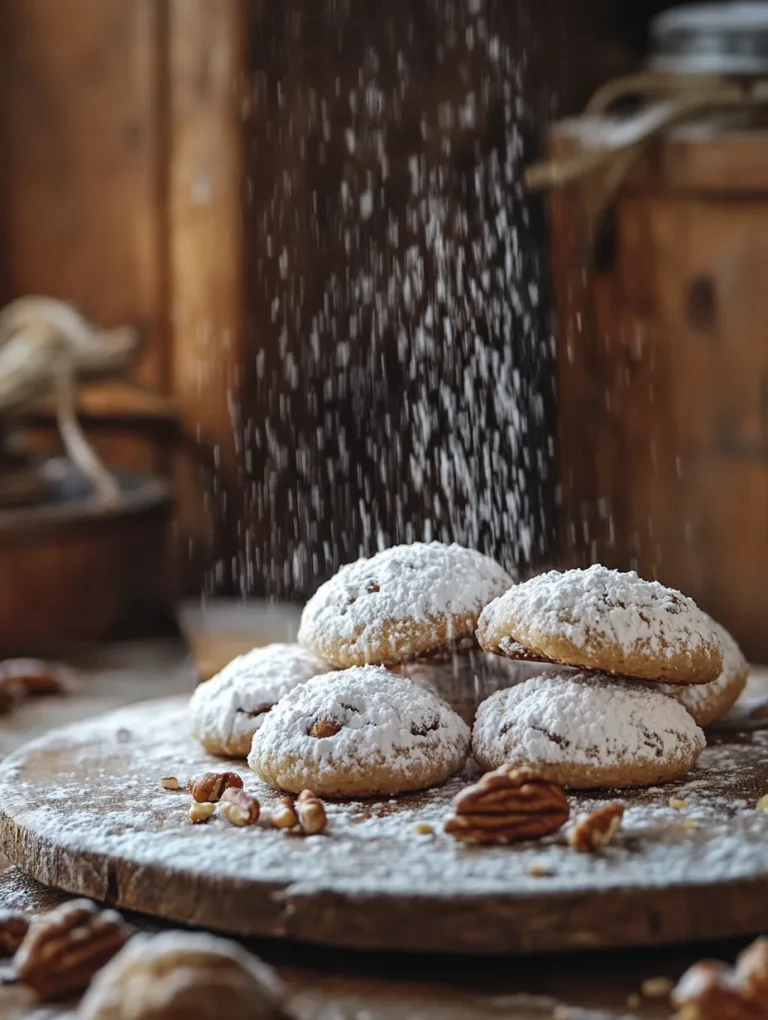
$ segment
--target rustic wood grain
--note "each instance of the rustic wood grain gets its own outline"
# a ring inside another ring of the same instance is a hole
[[[169,0],[166,27],[168,101],[166,131],[169,302],[166,311],[171,331],[171,384],[187,435],[194,441],[196,463],[178,462],[176,479],[184,495],[185,529],[206,552],[209,584],[218,588],[233,585],[232,575],[244,573],[245,567],[235,570],[232,561],[240,549],[237,530],[243,489],[241,401],[246,358],[245,321],[243,211],[245,199],[243,102],[248,5],[242,0],[226,0],[212,5],[204,0]],[[203,476],[206,500],[190,498],[200,487],[194,471]]]
[[[631,806],[650,805],[645,833],[595,870],[594,859],[566,850],[568,880],[525,879],[526,870],[543,852],[544,844],[526,844],[501,850],[459,848],[446,837],[433,844],[434,868],[449,881],[431,882],[417,834],[406,837],[421,812],[448,814],[450,798],[468,780],[458,777],[438,789],[390,801],[334,806],[328,833],[311,846],[261,825],[244,833],[217,823],[203,827],[188,826],[186,792],[168,794],[158,788],[160,775],[186,776],[222,766],[186,735],[185,700],[172,699],[139,705],[88,723],[53,732],[7,759],[0,772],[0,832],[8,859],[47,884],[176,921],[251,936],[268,936],[362,948],[466,952],[521,952],[654,944],[757,932],[767,926],[768,868],[758,853],[737,873],[726,863],[712,867],[723,837],[723,817],[708,819],[705,805],[732,801],[734,815],[761,796],[768,784],[763,740],[731,736],[730,764],[719,745],[703,757],[695,796],[705,813],[694,837],[683,833],[681,817],[666,807],[667,797],[685,787],[685,781],[658,790],[636,791],[619,798]],[[374,815],[394,816],[403,811],[403,828],[395,850],[391,837],[357,839],[351,827]],[[265,818],[274,794],[239,762],[231,763],[262,803]],[[480,854],[503,854],[503,875],[488,880]],[[660,875],[655,854],[660,839],[666,867],[676,867],[674,880]],[[594,794],[571,797],[574,812],[594,802]],[[402,876],[423,873],[423,881],[410,889]],[[599,877],[605,867],[614,877],[607,883]],[[690,869],[678,867],[690,854]]]

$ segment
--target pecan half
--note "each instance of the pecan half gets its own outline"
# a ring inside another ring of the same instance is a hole
[[[243,789],[228,788],[222,795],[220,805],[220,811],[233,826],[241,827],[253,825],[259,819],[260,809],[259,802]]]
[[[504,844],[541,837],[559,830],[569,817],[569,806],[562,787],[531,770],[503,766],[486,774],[475,784],[459,792],[454,799],[455,815],[445,822],[444,830],[459,841],[472,844]]]
[[[574,849],[580,852],[594,852],[608,845],[613,839],[620,828],[624,812],[624,806],[614,803],[597,809],[578,820],[571,830],[568,835],[568,843]]]
[[[25,915],[17,911],[3,910],[0,914],[0,956],[13,956],[23,941],[29,929],[29,921]]]
[[[242,778],[236,773],[230,771],[222,773],[208,772],[189,780],[187,786],[196,802],[218,802],[226,789],[233,788],[242,788],[243,784]]]
[[[66,992],[73,992],[87,987],[91,979],[123,946],[132,933],[119,914],[110,910],[102,910],[89,900],[75,900],[64,904],[48,914],[34,920],[14,960],[14,965],[18,978],[43,998],[51,998]]]

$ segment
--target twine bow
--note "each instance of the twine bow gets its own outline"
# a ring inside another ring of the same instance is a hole
[[[600,176],[586,201],[587,236],[592,242],[603,218],[635,163],[651,142],[671,127],[727,111],[749,111],[768,106],[768,77],[688,74],[665,72],[650,69],[609,82],[595,93],[585,109],[585,117],[595,119],[596,130],[592,133],[585,131],[582,151],[534,164],[525,172],[525,183],[530,190],[537,191],[562,188],[591,175]],[[640,103],[638,111],[622,117],[608,117],[612,108],[627,101]]]

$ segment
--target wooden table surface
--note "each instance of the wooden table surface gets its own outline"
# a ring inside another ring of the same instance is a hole
[[[745,944],[743,939],[723,943],[659,949],[526,957],[452,957],[345,951],[276,941],[248,943],[252,949],[278,968],[288,988],[290,1009],[298,1020],[389,1020],[399,1017],[434,1019],[500,1017],[521,1020],[561,1017],[571,1020],[609,1020],[668,1017],[671,1011],[665,1000],[640,997],[643,981],[661,976],[675,980],[691,962],[706,955],[731,960]],[[284,611],[258,606],[213,605],[204,615],[195,609],[182,614],[190,640],[141,643],[67,652],[67,659],[78,668],[80,687],[73,697],[35,699],[0,719],[0,757],[52,726],[98,714],[127,703],[191,690],[197,678],[196,661],[207,674],[247,643],[292,637],[298,616],[292,607]],[[28,879],[17,868],[7,867],[0,875],[0,907],[42,912],[68,897]],[[56,1020],[76,1016],[76,1003],[41,1007],[23,988],[0,986],[0,1016],[5,1020]],[[152,930],[158,924],[142,916],[131,918],[140,927]]]

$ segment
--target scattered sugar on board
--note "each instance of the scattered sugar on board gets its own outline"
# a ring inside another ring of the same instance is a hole
[[[620,795],[582,794],[571,798],[574,815],[615,800],[627,806],[620,837],[600,856],[574,854],[566,845],[562,833],[538,842],[506,848],[467,848],[442,833],[442,821],[450,812],[450,797],[478,774],[473,764],[442,788],[392,800],[327,804],[329,823],[327,834],[306,838],[284,834],[261,823],[247,830],[235,829],[216,817],[204,827],[189,826],[186,817],[188,794],[160,789],[156,777],[173,773],[182,777],[217,768],[230,767],[242,775],[246,789],[259,798],[265,817],[275,795],[240,762],[226,762],[208,757],[186,732],[184,706],[176,699],[146,708],[126,709],[94,722],[59,731],[54,740],[62,770],[55,786],[46,779],[24,781],[24,757],[12,756],[4,766],[0,794],[3,805],[21,824],[50,840],[52,846],[104,854],[109,858],[235,878],[252,877],[286,887],[275,896],[326,889],[342,892],[443,895],[447,892],[531,894],[561,890],[600,891],[626,885],[649,886],[743,878],[764,874],[768,815],[753,810],[764,780],[765,733],[746,743],[708,749],[689,779],[667,786]],[[412,829],[417,820],[433,825],[437,834],[429,840],[419,839]],[[666,802],[672,794],[689,799],[690,809],[684,813],[671,810]],[[534,878],[527,873],[533,859],[552,874]],[[50,753],[54,745],[51,735],[33,745]],[[132,734],[120,745],[114,735],[121,726]],[[700,820],[699,829],[684,829],[685,816]],[[83,765],[98,767],[83,784]],[[82,748],[82,732],[86,732],[91,746]]]

